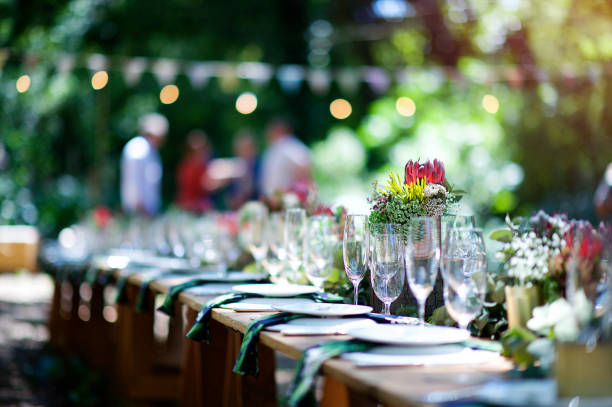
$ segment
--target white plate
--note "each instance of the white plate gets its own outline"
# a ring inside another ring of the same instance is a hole
[[[282,304],[275,307],[279,311],[299,314],[303,314],[315,316],[325,317],[342,316],[361,315],[372,311],[372,307],[359,305],[324,303],[313,303],[306,305],[302,305]]]
[[[329,335],[346,334],[348,330],[363,327],[375,326],[377,324],[373,320],[366,318],[298,318],[285,323],[267,327],[266,329],[271,331],[280,332],[284,335]]]
[[[286,303],[299,305],[303,306],[314,302],[313,300],[305,298],[250,298],[248,299],[244,299],[238,302],[220,305],[220,308],[229,309],[236,311],[249,312],[278,312],[274,307]]]
[[[467,340],[470,336],[468,331],[450,327],[432,326],[426,326],[424,327],[416,326],[394,325],[382,325],[372,328],[362,328],[348,331],[350,335],[357,339],[369,342],[397,345],[436,345],[456,343]]]
[[[314,286],[306,285],[295,285],[289,284],[285,285],[277,284],[244,284],[242,285],[237,285],[233,287],[234,291],[252,294],[256,294],[271,297],[293,297],[299,295],[314,293],[319,290]]]
[[[417,366],[469,365],[485,363],[498,360],[499,354],[495,352],[480,350],[474,350],[458,345],[442,345],[440,346],[413,347],[399,346],[392,346],[376,347],[364,352],[345,353],[341,357],[352,361],[359,366]]]

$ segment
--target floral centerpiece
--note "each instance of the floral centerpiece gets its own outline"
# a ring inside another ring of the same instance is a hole
[[[610,227],[603,224],[596,228],[586,221],[569,219],[564,213],[551,215],[539,210],[532,218],[513,222],[507,218],[507,229],[495,231],[491,234],[492,238],[503,242],[503,246],[497,254],[502,263],[501,269],[503,277],[509,285],[505,288],[510,329],[503,336],[504,354],[513,358],[518,363],[526,366],[538,361],[538,367],[550,368],[555,358],[553,343],[557,342],[557,379],[568,389],[567,383],[576,383],[576,377],[569,378],[572,372],[564,367],[569,356],[586,357],[584,346],[578,346],[577,341],[592,346],[603,338],[610,338],[609,314],[611,305],[605,303],[605,273],[609,273],[610,246],[612,233]],[[541,295],[539,304],[533,308],[523,324],[511,324],[513,307],[507,295],[516,288],[538,289]],[[587,376],[592,383],[597,383],[596,377]],[[610,353],[612,349],[609,345],[602,351]],[[579,370],[581,375],[588,374],[583,370]]]
[[[429,160],[423,163],[410,160],[405,165],[403,182],[398,174],[392,172],[387,182],[381,189],[375,182],[373,195],[369,200],[371,207],[369,220],[371,224],[393,223],[405,226],[411,218],[417,216],[433,216],[438,217],[448,210],[449,206],[459,200],[460,196],[453,192],[451,186],[446,180],[444,166],[441,161],[434,159],[432,164]]]

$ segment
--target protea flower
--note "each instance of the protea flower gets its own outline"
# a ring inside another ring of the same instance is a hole
[[[421,178],[426,178],[428,183],[441,184],[445,183],[445,172],[443,163],[435,158],[432,164],[429,160],[422,164],[420,164],[418,160],[416,161],[409,160],[405,166],[405,184],[411,185]]]

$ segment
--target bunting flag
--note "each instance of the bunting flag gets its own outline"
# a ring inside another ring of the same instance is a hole
[[[333,82],[342,94],[354,95],[364,83],[377,95],[386,94],[393,83],[405,84],[412,80],[429,79],[428,83],[441,83],[445,81],[452,81],[465,84],[472,83],[491,84],[497,82],[504,82],[513,87],[522,87],[528,81],[543,83],[555,80],[566,86],[574,86],[579,79],[595,83],[605,76],[612,76],[612,62],[573,64],[564,64],[554,72],[535,66],[476,64],[463,72],[458,71],[456,67],[442,66],[416,67],[406,67],[396,70],[388,70],[380,67],[370,66],[336,67],[332,69],[294,64],[274,65],[261,62],[197,61],[166,58],[130,57],[116,57],[100,54],[72,54],[62,53],[57,56],[54,62],[57,73],[70,74],[76,67],[84,67],[91,71],[112,70],[121,72],[127,85],[131,87],[138,85],[144,73],[152,73],[161,87],[174,82],[178,75],[186,75],[193,88],[200,89],[206,87],[211,78],[216,78],[224,92],[235,92],[241,81],[247,81],[255,88],[267,86],[274,78],[285,93],[292,95],[297,94],[305,81],[313,94],[324,95],[330,91]],[[43,56],[32,52],[22,53],[14,52],[8,48],[0,48],[0,70],[8,62],[18,60],[31,70],[42,60]]]

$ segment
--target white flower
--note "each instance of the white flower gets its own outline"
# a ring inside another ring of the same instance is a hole
[[[556,340],[565,342],[577,340],[581,326],[587,323],[591,317],[591,312],[592,306],[582,291],[581,291],[574,296],[573,305],[565,299],[561,298],[549,304],[540,307],[536,307],[533,311],[533,317],[526,323],[529,329],[542,335],[547,335],[552,331]]]
[[[435,197],[440,195],[444,197],[448,196],[447,195],[447,192],[445,187],[439,184],[435,184],[431,183],[426,185],[423,191],[424,196],[427,198]]]

